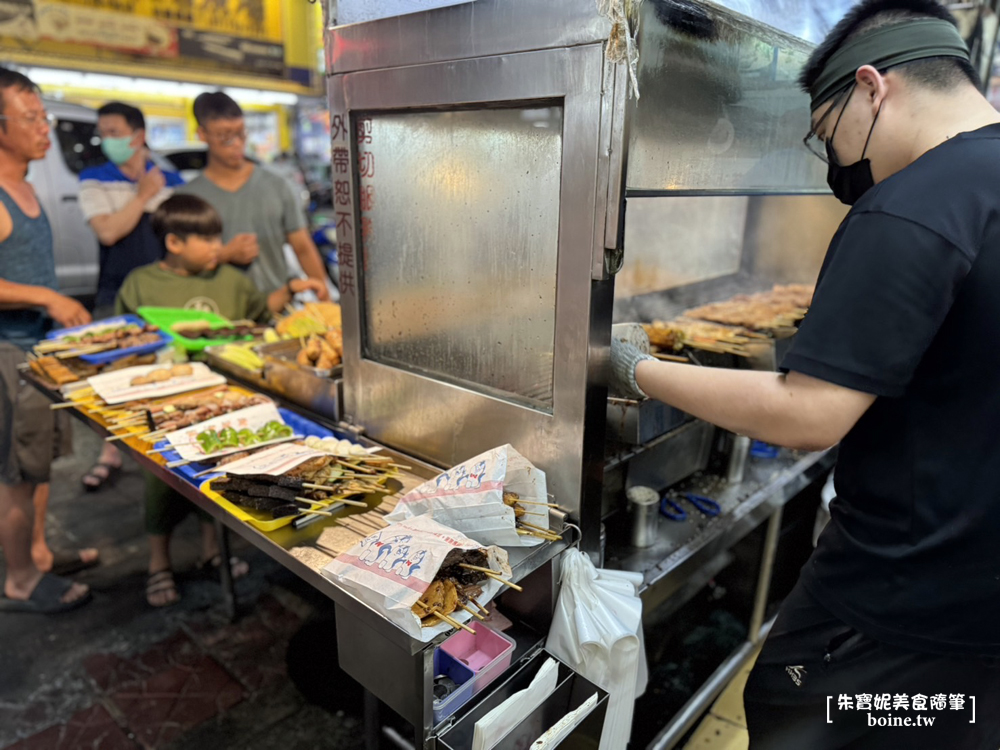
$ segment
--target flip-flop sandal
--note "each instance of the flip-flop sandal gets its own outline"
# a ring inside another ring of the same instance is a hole
[[[112,482],[116,476],[121,470],[123,466],[113,464],[103,461],[99,461],[80,479],[86,491],[91,492],[97,491],[106,485]],[[93,470],[101,466],[107,470],[107,475],[103,478]],[[88,484],[84,479],[91,478],[97,480],[97,484]]]
[[[73,585],[73,581],[45,572],[27,600],[21,600],[11,599],[5,596],[0,596],[0,612],[12,613],[58,614],[73,610],[91,601],[92,597],[91,591],[76,600],[68,602],[61,601],[62,597],[66,594]]]
[[[233,556],[230,559],[230,568],[233,574],[233,581],[238,580],[246,576],[249,572],[249,565],[239,557]],[[222,555],[218,554],[208,560],[199,562],[198,569],[203,574],[214,574],[218,573],[222,563]],[[242,573],[238,574],[232,569],[241,564],[246,565],[246,570]]]
[[[50,573],[57,576],[65,576],[84,571],[99,566],[101,561],[99,556],[92,560],[86,561],[81,558],[79,550],[74,552],[60,552],[54,553],[54,558],[52,567]]]
[[[146,599],[148,604],[155,608],[161,608],[171,606],[179,602],[180,598],[172,570],[167,569],[149,575],[146,587]],[[151,597],[159,594],[163,594],[169,591],[173,591],[175,595],[174,598],[161,604],[156,604],[151,601]]]

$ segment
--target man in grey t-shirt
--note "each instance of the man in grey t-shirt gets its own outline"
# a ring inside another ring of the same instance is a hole
[[[283,251],[284,242],[290,244],[307,276],[325,283],[319,297],[326,299],[326,273],[323,263],[307,229],[305,218],[289,185],[282,177],[249,161],[245,156],[246,134],[243,113],[238,104],[223,91],[199,94],[194,103],[194,114],[199,126],[199,137],[208,144],[208,165],[200,176],[177,191],[196,195],[210,203],[222,216],[224,246],[221,259],[245,269],[260,291],[269,293],[286,284],[289,274]]]

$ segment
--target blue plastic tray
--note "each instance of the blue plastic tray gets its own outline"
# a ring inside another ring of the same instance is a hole
[[[116,349],[89,355],[81,355],[80,359],[90,364],[101,365],[109,363],[130,355],[140,355],[154,352],[173,341],[173,337],[161,329],[158,333],[161,341],[124,349]],[[111,327],[130,324],[145,326],[147,322],[138,316],[131,314],[125,314],[84,325],[66,329],[58,329],[47,334],[46,339],[56,339],[89,328]]]
[[[332,436],[341,439],[351,439],[349,435],[340,434],[318,424],[292,411],[279,407],[278,411],[284,423],[293,428],[296,435],[313,436],[323,438]],[[194,476],[212,467],[208,464],[202,463],[190,463],[170,470],[176,474],[197,487],[207,480],[224,475],[222,471],[197,477]],[[168,462],[181,459],[180,455],[173,449],[159,454]],[[154,447],[161,448],[167,446],[166,440],[157,443]]]

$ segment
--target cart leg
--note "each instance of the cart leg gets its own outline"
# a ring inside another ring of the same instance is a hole
[[[749,629],[749,641],[755,645],[763,641],[762,630],[767,604],[773,568],[783,515],[783,507],[778,507],[768,521],[754,603]]]
[[[379,700],[374,694],[364,689],[364,728],[365,750],[379,750],[380,746],[381,728],[379,718]]]
[[[232,570],[230,562],[231,558],[228,529],[218,519],[214,522],[222,563],[219,568],[221,579],[221,585],[227,613],[231,622],[235,622],[237,618],[237,607]]]

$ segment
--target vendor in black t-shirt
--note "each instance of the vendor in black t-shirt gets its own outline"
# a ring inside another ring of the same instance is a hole
[[[832,518],[769,635],[744,692],[752,748],[989,748],[1000,747],[1000,466],[1000,117],[979,91],[977,76],[952,16],[934,0],[865,0],[850,11],[812,55],[800,79],[812,102],[812,129],[807,144],[829,164],[828,180],[836,196],[853,207],[833,238],[821,271],[814,300],[779,374],[708,368],[654,361],[621,342],[612,342],[612,387],[631,395],[643,393],[726,428],[771,443],[812,451],[840,443]]]

